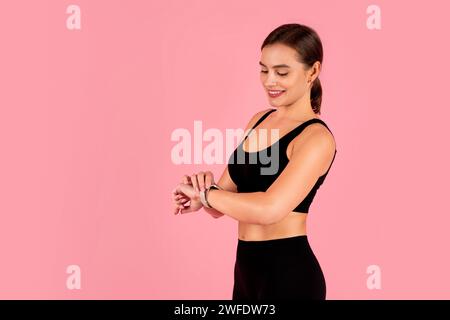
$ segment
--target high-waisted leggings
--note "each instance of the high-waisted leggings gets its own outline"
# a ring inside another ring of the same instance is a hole
[[[326,283],[321,267],[309,244],[307,234],[293,237],[258,241],[246,241],[238,239],[236,259],[234,274],[233,300],[246,300],[279,299],[287,300],[298,299],[310,299],[325,300],[326,294]]]

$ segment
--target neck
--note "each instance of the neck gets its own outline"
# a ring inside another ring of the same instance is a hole
[[[309,92],[308,94],[306,94],[300,99],[291,104],[278,106],[276,107],[278,115],[281,119],[287,119],[295,121],[302,122],[308,120],[312,118],[318,118],[318,116],[312,109]]]

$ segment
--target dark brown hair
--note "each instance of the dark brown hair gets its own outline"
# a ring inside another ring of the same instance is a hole
[[[278,43],[283,44],[296,50],[298,57],[298,61],[310,67],[312,67],[315,62],[318,61],[322,64],[323,58],[323,49],[321,41],[315,30],[307,26],[299,24],[285,24],[278,27],[270,33],[264,41],[261,47],[261,51],[265,46]],[[320,111],[322,99],[322,88],[318,76],[313,83],[310,96],[312,109],[315,113],[320,114]]]

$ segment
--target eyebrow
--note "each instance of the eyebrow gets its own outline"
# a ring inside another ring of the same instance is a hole
[[[291,67],[285,64],[280,64],[278,65],[274,65],[273,68],[282,68],[284,67],[289,68]],[[267,67],[260,61],[259,60],[259,64],[262,66]]]

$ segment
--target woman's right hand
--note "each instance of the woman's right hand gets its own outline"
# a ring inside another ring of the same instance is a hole
[[[215,184],[214,179],[213,173],[210,171],[201,171],[196,174],[194,174],[191,176],[184,175],[182,180],[188,180],[198,192],[208,189],[212,184]]]

